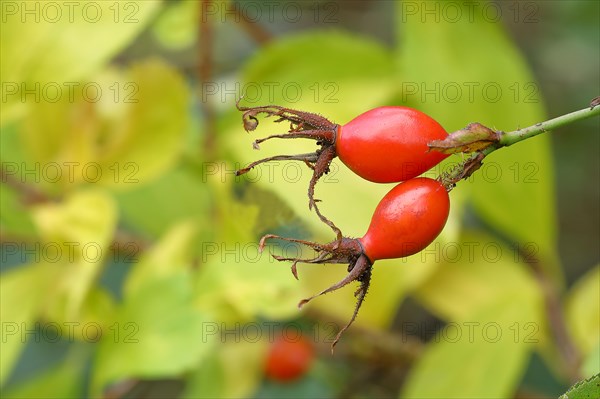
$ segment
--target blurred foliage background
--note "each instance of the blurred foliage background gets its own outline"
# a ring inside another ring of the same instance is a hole
[[[357,1],[248,2],[152,1],[47,3],[2,1],[1,63],[2,99],[0,150],[2,173],[0,206],[2,346],[0,376],[3,397],[145,397],[263,397],[538,398],[559,396],[572,382],[600,371],[599,183],[600,179],[598,119],[583,121],[494,153],[471,179],[460,183],[451,193],[452,215],[442,235],[421,255],[376,263],[371,289],[358,318],[331,356],[328,345],[353,310],[352,288],[317,299],[300,313],[296,302],[344,276],[345,266],[299,265],[300,281],[294,280],[287,266],[258,253],[257,240],[266,232],[330,242],[333,236],[307,208],[308,167],[291,163],[267,165],[244,177],[235,177],[234,169],[267,154],[298,153],[311,148],[304,143],[273,141],[254,151],[234,102],[244,93],[243,105],[277,104],[321,114],[342,124],[372,107],[405,104],[429,113],[451,132],[475,121],[507,131],[585,107],[600,90],[599,3],[590,1],[464,2]],[[379,199],[392,187],[362,181],[336,160],[329,175],[316,186],[323,210],[348,236],[362,236]],[[274,334],[283,330],[310,339],[317,352],[309,371],[297,381],[286,384],[264,378],[264,361]],[[257,131],[271,134],[286,128],[263,121]],[[269,251],[296,255],[299,247],[271,246]],[[426,175],[434,177],[460,157],[454,157]]]

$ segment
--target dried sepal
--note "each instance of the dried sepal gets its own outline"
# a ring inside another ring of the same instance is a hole
[[[471,123],[464,128],[450,134],[443,140],[435,140],[427,144],[429,149],[437,151],[445,154],[468,153],[480,151],[499,142],[500,137],[499,133],[479,123]]]

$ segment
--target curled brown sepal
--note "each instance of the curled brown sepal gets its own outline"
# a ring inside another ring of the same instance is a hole
[[[337,240],[327,244],[321,244],[314,242],[296,239],[282,237],[275,235],[266,235],[260,240],[259,249],[262,251],[268,239],[280,239],[286,241],[305,245],[313,249],[318,254],[316,257],[307,259],[297,258],[288,258],[272,255],[277,261],[292,261],[292,273],[297,279],[297,271],[296,267],[297,263],[325,264],[330,263],[348,263],[348,273],[343,279],[318,293],[310,297],[303,299],[299,302],[298,307],[301,308],[316,297],[335,291],[357,280],[360,284],[354,295],[357,299],[354,311],[350,320],[338,333],[331,346],[332,354],[336,344],[338,343],[342,335],[350,326],[355,320],[361,307],[370,285],[373,264],[366,255],[357,239],[343,237],[341,241]]]
[[[320,178],[329,172],[332,160],[337,156],[335,143],[338,125],[320,115],[274,105],[270,105],[254,107],[247,107],[239,106],[239,100],[236,104],[237,109],[243,112],[242,117],[245,131],[254,131],[258,124],[258,114],[264,114],[268,117],[276,117],[275,122],[287,121],[291,124],[287,133],[277,134],[257,139],[253,143],[253,148],[258,150],[261,143],[274,138],[287,139],[305,138],[315,140],[319,148],[311,153],[291,155],[278,155],[260,159],[236,171],[236,177],[249,172],[252,168],[267,162],[292,160],[301,161],[309,167],[313,173],[308,189],[309,209],[314,209],[321,221],[326,224],[336,233],[339,242],[342,238],[342,234],[335,224],[321,213],[317,205],[318,200],[314,198],[315,187]]]
[[[246,107],[238,105],[242,98],[236,102],[236,108],[243,113],[242,118],[245,130],[249,132],[255,130],[259,122],[257,116],[264,113],[268,117],[275,117],[275,123],[286,121],[290,123],[290,128],[288,133],[293,133],[308,130],[331,130],[337,125],[320,115],[316,114],[275,105],[271,105],[252,107]]]
[[[434,150],[445,154],[466,153],[480,151],[499,142],[500,134],[489,128],[479,123],[471,123],[464,128],[450,134],[443,140],[434,140],[427,144],[430,150]]]
[[[594,98],[590,101],[590,110],[593,110],[595,107],[600,105],[600,96],[598,96]]]

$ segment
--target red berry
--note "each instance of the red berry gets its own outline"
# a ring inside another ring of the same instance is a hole
[[[386,194],[377,207],[374,213],[367,233],[359,239],[368,258],[373,262],[379,259],[399,258],[409,256],[422,250],[430,244],[441,232],[448,218],[450,205],[449,198],[446,188],[438,181],[427,178],[415,178],[399,184]]]
[[[443,140],[447,135],[445,129],[431,117],[415,109],[398,106],[388,106],[372,109],[358,116],[345,125],[338,127],[335,144],[337,154],[342,162],[358,175],[373,182],[384,183],[405,181],[423,173],[439,163],[449,155],[435,151],[429,152],[427,144],[434,140]]]
[[[277,155],[259,160],[237,171],[238,175],[246,173],[255,166],[271,161],[300,160],[313,169],[313,175],[308,187],[309,208],[313,208],[321,220],[335,231],[339,242],[343,235],[336,225],[320,212],[314,196],[315,186],[319,179],[328,172],[331,163],[338,155],[342,162],[358,175],[373,182],[384,183],[405,181],[424,173],[449,155],[434,151],[429,151],[428,142],[446,139],[447,133],[443,127],[432,118],[417,110],[400,106],[387,106],[375,108],[364,113],[342,126],[332,122],[320,115],[273,105],[247,108],[237,106],[243,113],[244,128],[249,131],[255,130],[258,124],[257,114],[265,114],[276,118],[275,122],[290,122],[289,133],[272,135],[255,141],[253,146],[258,149],[260,144],[273,138],[288,139],[304,138],[316,140],[320,148],[313,153],[290,155]]]
[[[309,368],[314,357],[314,349],[311,343],[304,338],[300,337],[299,339],[292,341],[280,336],[271,344],[267,357],[265,372],[268,378],[281,382],[287,382],[295,380],[301,377]]]
[[[447,190],[440,182],[427,178],[414,178],[399,184],[386,194],[375,210],[369,227],[365,235],[358,239],[343,237],[339,240],[324,244],[298,239],[286,238],[274,235],[266,235],[260,240],[259,249],[263,249],[267,239],[276,238],[291,242],[307,245],[318,253],[317,257],[308,259],[273,256],[279,261],[292,261],[292,273],[298,278],[296,264],[300,262],[325,264],[326,263],[348,263],[348,273],[343,279],[311,297],[301,300],[299,306],[301,307],[316,297],[339,289],[354,281],[360,282],[360,286],[355,292],[357,302],[351,319],[338,333],[332,345],[332,349],[343,333],[354,321],[369,289],[373,265],[376,260],[405,257],[423,250],[440,234],[448,218],[450,203]]]
[[[446,187],[436,180],[416,177],[433,167],[449,155],[438,152],[429,152],[429,143],[447,138],[447,134],[443,127],[434,120],[421,112],[407,107],[391,106],[375,108],[358,116],[343,126],[334,123],[319,115],[273,105],[249,108],[237,106],[242,112],[245,130],[252,131],[257,127],[259,114],[275,117],[275,122],[290,122],[289,133],[273,135],[254,141],[255,148],[267,140],[275,138],[287,139],[306,138],[315,140],[320,147],[315,153],[292,155],[279,155],[259,160],[237,171],[238,175],[248,172],[251,168],[266,162],[291,160],[304,161],[314,172],[308,187],[309,208],[313,208],[321,220],[336,232],[336,240],[327,244],[282,237],[270,234],[263,237],[259,245],[261,252],[267,239],[276,238],[309,246],[317,253],[317,257],[306,259],[285,257],[273,255],[278,261],[292,261],[291,271],[297,279],[297,263],[302,262],[314,264],[348,263],[348,274],[341,280],[313,296],[300,301],[300,307],[319,296],[339,289],[354,281],[361,283],[355,293],[357,301],[352,318],[338,333],[332,347],[337,343],[341,335],[354,321],[369,289],[374,262],[379,259],[400,258],[414,254],[424,249],[440,234],[448,218],[450,203]],[[331,162],[338,156],[344,164],[360,176],[370,181],[382,183],[403,181],[386,194],[377,206],[366,234],[360,239],[345,237],[335,224],[321,213],[314,197],[315,185],[324,174],[328,173]],[[267,374],[276,379],[292,378],[299,372],[286,361],[286,367],[281,367],[281,355],[273,355],[288,349],[278,349],[275,345],[268,359]],[[284,342],[278,345],[291,344]]]

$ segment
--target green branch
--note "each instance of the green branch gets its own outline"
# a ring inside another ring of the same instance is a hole
[[[457,182],[470,176],[481,167],[482,161],[486,156],[502,147],[506,147],[535,136],[581,120],[600,115],[600,106],[596,105],[564,115],[524,128],[508,132],[495,131],[478,123],[473,123],[462,129],[451,134],[445,139],[429,143],[430,149],[448,154],[461,153],[474,153],[470,157],[450,170],[437,177],[450,191]]]
[[[600,106],[596,106],[595,108],[587,108],[564,115],[555,118],[544,122],[538,123],[532,126],[510,132],[500,134],[499,148],[511,145],[521,141],[545,132],[550,131],[577,121],[583,120],[600,114]]]

